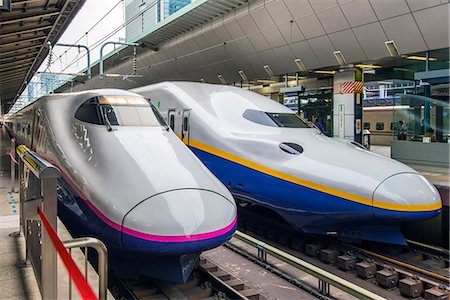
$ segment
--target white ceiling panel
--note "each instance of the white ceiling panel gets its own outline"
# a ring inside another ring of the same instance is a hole
[[[278,59],[281,63],[282,64],[282,68],[285,73],[297,71],[297,67],[295,63],[296,58],[293,54],[289,46],[286,45],[281,47],[275,48],[273,50]]]
[[[277,27],[275,27],[273,28],[267,29],[263,31],[263,34],[269,44],[272,48],[280,47],[281,46],[286,45],[286,42],[283,36],[280,32]]]
[[[308,0],[284,0],[284,2],[290,13],[294,19],[295,20],[299,20],[305,17],[310,16],[314,14],[314,12]]]
[[[405,54],[409,53],[422,51],[427,49],[426,45],[414,20],[412,14],[408,14],[381,21],[381,24],[389,39],[390,40],[394,40],[396,44],[399,49],[400,53]]]
[[[275,24],[272,19],[271,17],[265,8],[266,7],[261,7],[261,8],[251,11],[250,14],[254,21],[257,25],[260,30],[262,30],[269,27],[273,27]]]
[[[237,21],[239,24],[242,30],[248,35],[259,31],[259,29],[258,27],[251,16],[248,14],[245,15],[237,19]]]
[[[231,21],[224,24],[225,27],[228,32],[232,37],[234,39],[241,37],[245,35],[239,24],[235,21]]]
[[[238,18],[249,13],[249,9],[250,11],[248,2],[240,6],[233,10],[236,12],[236,18]]]
[[[236,44],[244,55],[255,52],[255,51],[252,45],[246,36],[235,41]]]
[[[265,65],[269,65],[272,70],[273,70],[274,74],[279,74],[283,73],[283,69],[281,65],[281,63],[275,55],[273,51],[274,50],[268,50],[260,52],[257,54],[260,56],[262,63],[263,61],[263,66]],[[266,72],[266,77],[268,76]]]
[[[224,26],[222,26],[215,28],[214,31],[216,35],[219,39],[221,42],[225,42],[231,40],[232,38],[231,36],[225,28]]]
[[[248,38],[256,51],[262,51],[270,49],[270,46],[263,35],[260,33],[256,33],[258,34],[253,34],[249,36],[248,37]]]
[[[287,24],[283,24],[278,26],[278,28],[286,41],[289,43],[299,42],[300,41],[305,40],[305,38],[303,35],[296,22],[288,22]]]
[[[327,33],[331,33],[343,30],[349,28],[349,25],[342,12],[340,8],[339,7],[335,7],[335,8],[328,9],[319,13],[317,13],[317,15],[322,25]]]
[[[251,54],[246,56],[246,60],[249,62],[253,69],[256,75],[256,78],[262,78],[268,75],[266,73],[264,70],[264,64],[259,56],[255,54]]]
[[[307,41],[300,41],[302,42],[295,43],[290,45],[290,47],[296,58],[297,58],[301,59],[306,68],[311,69],[316,68],[320,66],[319,62],[316,57],[312,50]]]
[[[441,4],[441,0],[407,0],[407,2],[410,8],[410,10],[414,12],[415,11],[434,6]]]
[[[448,48],[450,44],[449,41],[449,25],[450,7],[450,3],[445,5],[439,6],[415,12],[414,15],[416,21],[423,35],[429,49],[433,49]]]
[[[337,7],[338,5],[336,0],[311,0],[310,3],[316,13],[332,8]]]
[[[402,14],[409,13],[410,11],[407,4],[406,4],[405,0],[370,0],[370,2],[377,16],[380,20],[397,16]],[[418,1],[422,1],[420,0],[415,0]]]
[[[264,5],[265,0],[254,0],[249,2],[250,8],[250,10],[253,10],[259,8]]]
[[[341,8],[343,12],[351,27],[354,27],[362,25],[371,23],[377,21],[377,18],[368,0],[355,0],[350,2],[346,2],[341,5]]]
[[[266,4],[266,8],[269,13],[276,24],[279,25],[284,24],[292,20],[292,17],[283,1],[281,0],[277,0],[267,5]]]
[[[300,19],[302,20],[297,21],[297,23],[300,29],[303,33],[306,39],[307,38],[308,39],[320,36],[325,34],[325,32],[317,17],[314,15],[312,15],[307,17]]]
[[[225,45],[225,49],[230,57],[238,57],[243,55],[242,51],[239,48],[235,42],[230,42]]]
[[[385,34],[381,26],[378,22],[373,23],[354,28],[353,27],[353,31],[362,47],[368,59],[376,59],[384,57],[389,56],[385,43],[388,39]]]
[[[319,61],[321,66],[326,66],[324,67],[330,66],[337,65],[337,62],[333,54],[335,50],[333,46],[328,37],[329,36],[321,36],[323,37],[319,37],[312,39],[308,40],[309,43],[312,49]]]
[[[331,34],[328,36],[336,49],[341,51],[347,62],[351,63],[355,62],[359,62],[367,59],[362,48],[360,46],[351,29]]]

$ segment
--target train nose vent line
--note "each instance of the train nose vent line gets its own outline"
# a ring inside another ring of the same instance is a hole
[[[26,239],[26,259],[35,270],[37,280],[43,299],[58,299],[58,288],[57,253],[66,267],[69,278],[68,299],[72,298],[72,282],[74,283],[81,298],[105,300],[107,298],[108,262],[106,246],[99,240],[92,238],[80,238],[62,242],[57,233],[57,179],[61,177],[61,172],[56,168],[23,145],[17,147],[19,171],[20,215],[20,231],[15,235],[20,236],[21,232]],[[92,289],[88,282],[87,253],[87,247],[91,247],[97,250],[98,258],[99,290],[97,295]],[[85,248],[85,274],[83,275],[71,255],[71,248]]]

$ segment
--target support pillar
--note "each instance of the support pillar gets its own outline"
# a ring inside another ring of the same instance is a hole
[[[333,135],[340,138],[362,143],[362,118],[363,96],[363,89],[364,85],[363,78],[363,73],[361,69],[357,68],[352,68],[340,71],[334,75],[334,86],[333,109],[333,125],[334,130]]]

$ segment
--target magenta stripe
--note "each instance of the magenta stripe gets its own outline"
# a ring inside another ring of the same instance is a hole
[[[127,234],[138,238],[155,242],[181,242],[196,241],[214,238],[227,233],[228,232],[233,229],[236,224],[237,220],[237,215],[231,223],[227,226],[221,229],[215,231],[204,233],[190,235],[180,236],[169,236],[155,235],[141,232],[128,228],[122,226],[116,223],[109,219],[88,200],[83,193],[78,187],[64,171],[51,159],[43,153],[38,153],[48,161],[53,164],[59,168],[64,178],[80,197],[99,218],[105,223],[116,230],[121,231]]]
[[[226,227],[219,230],[213,231],[212,232],[196,234],[184,236],[164,236],[148,234],[136,231],[132,229],[127,228],[123,227],[123,232],[138,238],[148,240],[159,242],[183,242],[196,241],[208,239],[223,235],[227,233],[234,228],[237,221],[237,215],[232,222]]]

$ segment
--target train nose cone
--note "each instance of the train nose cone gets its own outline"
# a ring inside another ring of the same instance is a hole
[[[129,212],[123,220],[122,237],[122,246],[126,249],[132,251],[148,251],[149,247],[160,253],[175,252],[194,253],[218,246],[230,238],[234,232],[236,221],[236,207],[233,200],[228,199],[216,193],[204,190],[190,189],[182,189],[159,194],[143,201]],[[182,249],[178,247],[183,243]],[[151,245],[148,243],[156,243]]]
[[[373,193],[373,207],[374,215],[379,218],[395,221],[409,221],[434,217],[439,213],[442,206],[441,198],[436,188],[425,178],[419,174],[411,173],[403,173],[389,177],[380,184]]]

